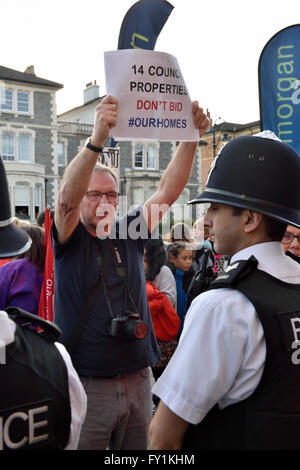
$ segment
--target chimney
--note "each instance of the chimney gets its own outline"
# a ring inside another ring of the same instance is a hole
[[[83,93],[84,97],[84,104],[85,104],[91,101],[100,97],[100,91],[99,93],[100,88],[97,84],[95,79],[94,82],[89,82],[91,83],[86,84],[86,87]]]
[[[35,65],[32,65],[28,66],[24,72],[25,73],[33,75],[35,75],[34,66]]]

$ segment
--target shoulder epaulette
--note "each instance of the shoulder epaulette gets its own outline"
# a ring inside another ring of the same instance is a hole
[[[18,323],[21,327],[25,327],[36,326],[40,328],[40,332],[38,334],[43,337],[50,342],[56,342],[62,333],[59,327],[54,323],[44,319],[36,315],[30,313],[17,307],[11,306],[4,309],[12,320]]]
[[[258,263],[257,259],[252,255],[248,260],[243,260],[237,261],[227,267],[224,273],[219,276],[212,282],[207,290],[219,288],[234,287],[237,283],[251,274],[257,267]]]

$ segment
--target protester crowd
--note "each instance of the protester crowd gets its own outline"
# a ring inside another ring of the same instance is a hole
[[[119,220],[115,217],[118,201],[118,180],[111,169],[97,163],[97,157],[117,118],[117,101],[108,95],[97,107],[93,135],[65,171],[56,206],[51,212],[54,282],[54,323],[50,341],[47,335],[47,326],[33,320],[40,317],[40,303],[46,257],[44,213],[38,214],[37,225],[3,216],[16,241],[26,248],[1,249],[0,284],[0,319],[13,332],[11,340],[3,339],[4,344],[17,344],[15,339],[26,333],[22,352],[31,370],[37,371],[37,388],[43,379],[51,384],[46,396],[54,397],[55,409],[51,434],[59,427],[61,432],[55,441],[45,440],[45,448],[70,448],[84,450],[106,450],[184,449],[200,447],[217,448],[300,448],[291,436],[297,429],[300,404],[295,393],[300,391],[300,379],[297,366],[287,361],[297,323],[300,304],[300,247],[299,190],[295,179],[299,172],[299,156],[274,136],[266,135],[237,139],[223,148],[205,189],[192,203],[210,202],[210,206],[204,216],[192,224],[175,223],[168,234],[151,237],[158,224],[151,211],[153,205],[171,205],[179,197],[189,178],[197,143],[181,143],[163,176],[157,191],[145,204]],[[263,164],[270,165],[279,187],[282,179],[281,202],[262,176],[250,182],[243,167],[251,174],[269,174],[262,169]],[[39,367],[32,366],[40,348],[42,358],[50,353],[49,366],[59,362],[58,385],[48,369],[42,378]],[[193,103],[193,117],[200,138],[210,124],[199,104]],[[11,348],[9,367],[27,380],[19,358],[21,353]],[[282,175],[272,165],[280,166],[282,155],[290,161],[290,168]],[[130,237],[130,225],[139,226],[140,238]],[[268,406],[268,396],[272,403],[270,419],[262,416]],[[241,175],[234,179],[225,170],[232,167]],[[280,349],[281,334],[291,343]],[[288,433],[285,438],[275,436],[281,428]],[[30,391],[25,387],[24,401],[30,401]],[[41,330],[48,339],[40,346]],[[264,437],[259,439],[257,425],[263,429]],[[58,387],[62,392],[60,399],[53,390]],[[238,158],[245,159],[242,169]],[[16,317],[8,316],[14,308]],[[279,401],[287,390],[286,400]]]

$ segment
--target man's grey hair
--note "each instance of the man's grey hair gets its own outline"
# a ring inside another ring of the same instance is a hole
[[[111,175],[114,179],[117,185],[118,185],[118,181],[117,176],[113,168],[112,168],[100,163],[97,163],[94,168],[93,171],[94,172],[101,172],[105,171]]]

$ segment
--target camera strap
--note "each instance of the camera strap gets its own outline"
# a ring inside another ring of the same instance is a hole
[[[83,330],[87,322],[93,307],[97,300],[103,287],[106,300],[106,302],[108,297],[108,307],[113,318],[113,316],[110,301],[108,296],[106,284],[103,281],[103,277],[108,269],[110,260],[110,254],[108,249],[104,249],[104,255],[105,259],[103,262],[100,252],[99,248],[97,246],[97,261],[99,274],[99,278],[96,284],[91,290],[88,295],[88,299],[79,313],[78,320],[73,329],[69,337],[65,346],[71,356],[74,351],[77,345]]]
[[[102,284],[105,298],[111,318],[113,320],[114,316],[108,291],[105,279],[108,269],[111,257],[110,256],[110,252],[108,244],[108,239],[104,239],[102,242],[103,251],[103,255],[101,256],[100,250],[96,240],[94,238],[97,255],[97,260],[99,275],[99,279]]]
[[[117,272],[119,276],[123,279],[128,297],[132,305],[134,312],[138,313],[136,305],[131,291],[128,284],[126,276],[126,265],[121,254],[121,251],[116,242],[117,241],[107,238],[101,241],[101,246],[103,253],[102,257],[96,240],[94,240],[97,254],[98,270],[99,268],[100,278],[102,281],[105,298],[107,303],[111,318],[114,318],[115,316],[112,309],[109,295],[107,287],[105,280],[111,258],[110,253],[112,254],[113,263]]]
[[[113,258],[113,261],[116,269],[119,276],[123,278],[129,299],[136,314],[138,312],[132,293],[127,281],[126,272],[126,265],[122,258],[121,251],[117,244],[117,240],[115,240],[109,239],[109,241]]]
[[[126,275],[126,266],[121,255],[120,249],[114,241],[108,238],[101,241],[101,246],[103,254],[102,256],[96,239],[94,239],[97,257],[97,261],[99,276],[97,282],[88,295],[88,299],[86,303],[80,311],[78,320],[69,337],[66,344],[66,348],[71,356],[77,345],[83,330],[87,322],[93,307],[97,300],[102,289],[103,289],[105,298],[111,318],[111,319],[115,318],[112,307],[105,279],[106,278],[112,255],[114,265],[118,274],[123,280],[125,284],[127,294],[136,314],[138,313],[134,299],[127,282]]]

